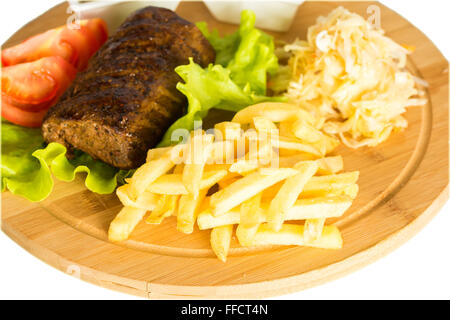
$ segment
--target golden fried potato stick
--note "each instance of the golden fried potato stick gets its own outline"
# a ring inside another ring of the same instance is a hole
[[[209,156],[206,162],[207,165],[216,164],[225,164],[229,163],[233,161],[235,156],[235,141],[225,140],[223,141],[218,141],[213,143],[211,147],[211,151]]]
[[[261,209],[261,204],[262,192],[245,201],[240,205],[240,224],[246,227],[250,227],[259,224],[262,219],[260,216],[264,214]]]
[[[168,146],[170,147],[165,147],[149,149],[147,153],[147,155],[146,162],[150,162],[150,161],[158,159],[169,153],[174,147],[172,146]]]
[[[288,245],[307,246],[328,249],[338,249],[342,248],[343,241],[340,232],[336,226],[324,226],[322,233],[316,240],[311,240],[305,241],[304,234],[304,225],[287,224],[283,224],[282,228],[278,232],[273,230],[266,224],[261,224],[248,245]]]
[[[305,152],[320,157],[325,155],[324,151],[319,150],[316,146],[310,144],[306,144],[301,141],[301,140],[283,137],[272,137],[271,143],[272,142],[273,147],[277,147],[280,149],[293,151],[300,152]]]
[[[298,106],[293,105],[285,103],[269,102],[264,102],[266,103],[261,103],[250,106],[240,111],[236,114],[232,120],[232,122],[236,122],[242,124],[248,124],[253,122],[253,118],[258,117],[262,117],[270,120],[273,122],[280,122],[295,119],[295,118],[299,112]]]
[[[316,172],[318,169],[318,164],[314,161],[304,161],[296,164],[294,168],[299,171],[298,173],[286,179],[276,195],[271,202],[267,215],[267,221],[269,226],[275,231],[279,231],[286,217],[286,213],[295,203],[306,184]]]
[[[162,195],[159,203],[157,207],[150,214],[145,221],[148,224],[160,224],[165,218],[176,214],[178,203],[180,196],[178,195]]]
[[[255,128],[258,133],[270,134],[273,132],[278,132],[278,129],[274,122],[268,119],[263,117],[258,116],[253,118],[253,124]]]
[[[144,209],[127,207],[123,207],[121,211],[117,215],[111,223],[109,229],[108,233],[108,237],[110,241],[118,242],[126,240],[132,232],[136,226],[143,218],[147,211]]]
[[[355,171],[353,172],[348,172],[337,174],[321,176],[316,176],[311,178],[305,186],[304,189],[305,192],[310,191],[320,191],[322,190],[331,191],[335,189],[339,189],[347,187],[356,183],[359,177],[359,171]]]
[[[216,255],[221,261],[226,262],[227,257],[230,246],[232,235],[233,229],[233,225],[224,225],[211,230],[210,241],[212,249]]]
[[[214,127],[214,132],[216,140],[216,141],[227,140],[236,140],[240,139],[242,135],[242,131],[241,127],[239,123],[226,121],[225,122],[217,123]]]
[[[182,176],[182,180],[184,185],[190,194],[192,194],[195,198],[199,195],[200,185],[201,181],[205,164],[211,152],[211,145],[215,136],[209,135],[197,134],[195,131],[194,134],[187,149],[186,163],[185,163]]]
[[[300,195],[301,198],[315,198],[320,197],[335,196],[346,195],[350,197],[351,199],[355,199],[357,195],[359,190],[359,186],[356,184],[351,184],[347,185],[337,185],[332,189],[326,189],[304,190]]]
[[[194,225],[197,218],[198,213],[200,206],[206,195],[207,190],[200,190],[198,195],[199,196],[195,197],[191,194],[181,195],[179,202],[177,217],[177,230],[184,233],[189,234],[193,232]]]
[[[129,191],[130,186],[128,183],[117,188],[116,194],[123,205],[127,207],[131,207],[135,208],[146,209],[147,211],[151,211],[155,209],[158,203],[160,195],[155,194],[149,191],[145,191],[140,195],[136,201],[131,200],[129,197]]]
[[[319,168],[318,169],[317,174],[322,175],[329,175],[337,173],[343,170],[343,160],[341,156],[337,156],[327,157],[316,159],[316,157],[306,153],[301,153],[296,155],[285,157],[279,157],[279,166],[284,168],[285,167],[292,167],[299,162],[303,161],[314,160],[318,163]]]
[[[241,174],[249,172],[255,170],[263,165],[270,163],[273,153],[272,147],[270,142],[264,141],[259,141],[256,148],[250,149],[244,157],[238,159],[229,167],[229,171]]]
[[[310,242],[318,240],[318,239],[321,235],[324,227],[325,222],[325,218],[317,218],[315,219],[308,219],[305,221],[304,228],[304,236],[305,242]]]
[[[225,213],[234,207],[274,184],[287,178],[297,173],[299,171],[288,168],[281,168],[279,169],[267,170],[263,172],[259,171],[250,174],[236,181],[230,185],[212,195],[211,200],[212,211],[214,215],[219,215]]]
[[[170,157],[166,156],[160,158],[146,163],[136,170],[129,182],[130,185],[129,190],[129,196],[131,200],[136,201],[140,194],[144,192],[151,183],[174,167],[175,164],[171,161]]]
[[[180,195],[189,193],[184,184],[182,180],[182,174],[167,174],[160,177],[150,185],[147,189],[147,191],[157,194],[165,194]],[[218,170],[213,170],[205,171],[201,180],[199,190],[208,189],[221,180],[229,174],[227,170],[222,169]]]
[[[236,229],[236,236],[241,246],[248,246],[252,245],[253,239],[255,235],[259,228],[260,223],[252,226],[245,226],[241,224],[239,224]]]

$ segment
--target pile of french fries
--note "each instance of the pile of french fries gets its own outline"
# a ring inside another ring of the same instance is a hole
[[[125,241],[143,218],[147,224],[160,224],[165,218],[176,217],[178,231],[188,234],[193,233],[196,223],[199,230],[211,230],[210,240],[212,249],[220,260],[226,261],[233,235],[234,225],[237,239],[241,246],[282,245],[295,245],[331,249],[342,248],[342,238],[337,226],[325,224],[327,218],[340,217],[351,205],[358,192],[358,172],[338,173],[344,169],[341,156],[326,156],[340,144],[337,139],[323,133],[320,129],[322,124],[318,123],[306,112],[293,105],[282,103],[263,103],[247,107],[237,113],[231,122],[217,123],[213,130],[196,130],[190,133],[184,143],[169,147],[149,150],[147,160],[124,185],[117,189],[117,194],[124,207],[110,224],[109,239],[113,241]]]

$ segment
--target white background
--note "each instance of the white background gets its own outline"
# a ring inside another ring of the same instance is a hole
[[[449,239],[450,217],[450,205],[448,202],[438,215],[416,236],[401,247],[382,259],[358,271],[332,282],[311,289],[277,298],[284,299],[450,299],[450,243]],[[135,297],[101,288],[69,276],[45,264],[21,248],[0,231],[0,299],[136,299]],[[402,15],[424,32],[437,46],[449,61],[450,51],[449,31],[450,31],[449,0],[430,0],[426,1],[412,0],[391,0],[382,2]],[[36,1],[14,0],[12,1],[2,1],[0,12],[0,43],[4,42],[12,33],[28,21],[60,2],[59,0],[42,0]]]

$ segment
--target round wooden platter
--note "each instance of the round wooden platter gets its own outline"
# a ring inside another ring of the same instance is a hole
[[[333,222],[341,229],[344,241],[343,249],[335,251],[298,247],[239,248],[234,238],[228,262],[223,263],[214,257],[209,244],[209,232],[196,230],[191,236],[177,232],[174,219],[169,219],[159,226],[139,224],[129,240],[119,245],[107,241],[108,225],[122,207],[115,195],[100,196],[86,190],[81,178],[72,183],[57,182],[51,196],[42,203],[33,203],[6,192],[2,193],[2,230],[34,255],[60,270],[78,275],[81,279],[106,287],[149,298],[257,298],[279,295],[307,288],[336,278],[368,264],[388,253],[416,234],[439,210],[448,198],[448,63],[431,41],[406,20],[380,4],[374,3],[381,9],[381,23],[387,34],[398,42],[415,46],[416,50],[410,57],[408,68],[429,83],[427,90],[429,101],[428,106],[409,109],[406,115],[409,125],[405,131],[393,134],[388,141],[376,147],[351,150],[342,146],[335,152],[344,156],[345,170],[360,170],[360,193],[345,216]],[[300,6],[291,29],[285,33],[273,33],[277,38],[290,41],[297,37],[304,38],[308,26],[312,25],[318,16],[326,14],[339,5],[367,17],[368,2],[307,2]],[[13,36],[5,45],[17,43],[31,35],[62,24],[68,19],[67,4],[61,4],[28,24]],[[237,26],[218,22],[213,18],[202,2],[182,2],[176,12],[190,21],[206,21],[222,33],[234,31]]]

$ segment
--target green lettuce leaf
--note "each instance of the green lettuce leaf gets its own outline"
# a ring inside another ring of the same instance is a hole
[[[241,14],[241,21],[239,30],[232,34],[221,38],[217,30],[209,31],[206,22],[197,23],[197,25],[216,51],[216,64],[220,64],[230,70],[230,77],[240,87],[250,86],[250,90],[259,95],[266,95],[267,73],[274,75],[278,68],[278,60],[275,54],[275,49],[273,37],[255,28],[255,23],[256,17],[253,11],[249,10],[244,10]]]
[[[260,96],[251,91],[249,86],[242,88],[237,85],[230,77],[230,70],[220,65],[210,65],[204,69],[190,58],[190,63],[187,65],[178,66],[175,70],[185,82],[177,84],[177,89],[187,97],[188,101],[187,114],[175,121],[167,131],[158,146],[160,147],[167,146],[174,143],[179,142],[178,138],[185,137],[188,131],[194,130],[195,121],[200,122],[207,114],[210,109],[214,108],[236,112],[249,105],[265,101],[281,101],[285,98]]]
[[[239,32],[232,33],[221,38],[216,28],[211,33],[209,30],[206,22],[198,22],[196,24],[199,29],[208,40],[216,52],[216,56],[215,63],[226,67],[230,61],[234,58],[235,53],[239,47],[240,41],[240,36]]]
[[[14,125],[2,120],[2,128],[1,175],[2,191],[8,189],[14,194],[24,197],[32,201],[42,201],[51,193],[54,183],[52,175],[59,180],[70,182],[74,180],[78,172],[86,173],[85,184],[88,189],[99,194],[108,194],[114,192],[118,182],[123,182],[124,178],[130,175],[131,171],[119,170],[99,161],[95,160],[87,154],[77,151],[74,158],[69,160],[66,156],[67,149],[62,145],[57,143],[51,143],[45,146],[39,129],[30,129]]]
[[[14,125],[2,120],[2,126],[1,130],[2,136],[1,165],[1,176],[2,192],[7,188],[13,193],[24,197],[32,201],[39,201],[47,197],[50,193],[53,187],[53,180],[48,166],[45,159],[39,159],[31,156],[33,152],[43,147],[43,140],[39,129],[34,129],[24,128]]]
[[[177,89],[187,97],[188,103],[187,113],[176,121],[166,132],[158,147],[163,147],[179,142],[179,138],[186,136],[187,132],[194,129],[195,122],[199,123],[208,113],[211,108],[226,110],[236,112],[252,104],[267,101],[285,101],[285,97],[266,97],[267,74],[274,74],[278,68],[278,61],[274,51],[273,38],[254,27],[255,21],[255,14],[249,10],[244,10],[241,15],[241,22],[239,30],[234,33],[221,38],[216,30],[209,31],[206,23],[200,21],[197,25],[216,51],[216,64],[203,69],[191,59],[188,65],[178,66],[175,70],[185,83],[177,83]]]

